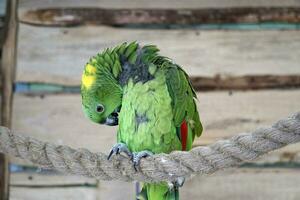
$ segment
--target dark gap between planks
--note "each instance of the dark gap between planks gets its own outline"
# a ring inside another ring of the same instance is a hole
[[[300,75],[252,75],[233,77],[223,77],[218,75],[214,77],[209,77],[191,76],[190,80],[196,91],[211,91],[234,90],[251,90],[274,89],[291,89],[300,88]],[[31,94],[64,93],[80,93],[80,86],[66,86],[57,84],[49,83],[35,83],[19,82],[15,84],[14,92],[19,93]]]
[[[259,28],[272,28],[272,23],[275,29],[276,25],[280,28],[294,29],[300,28],[300,7],[249,7],[223,8],[217,9],[213,8],[199,9],[117,9],[95,8],[73,8],[67,7],[69,8],[49,8],[26,11],[20,18],[21,22],[34,25],[45,26],[66,26],[89,25],[105,25],[121,27],[138,28],[179,28],[192,27],[197,28],[210,29],[216,29],[224,27],[229,29],[234,28],[233,25],[236,24],[253,26],[254,29],[258,23],[263,25]]]
[[[25,184],[10,184],[10,187],[14,187],[27,188],[68,188],[83,187],[87,187],[96,188],[99,186],[96,184],[87,183],[77,184],[76,183],[72,184],[71,183],[69,184],[38,184],[31,184],[33,185]]]

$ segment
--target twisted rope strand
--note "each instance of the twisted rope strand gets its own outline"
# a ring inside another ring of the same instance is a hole
[[[8,129],[4,127],[0,127],[0,151],[7,154],[28,160],[42,168],[53,169],[66,173],[92,177],[103,180],[141,181],[146,182],[173,181],[180,177],[189,177],[193,174],[211,174],[219,170],[230,167],[236,166],[244,162],[253,160],[264,154],[292,143],[300,142],[300,111],[290,117],[280,120],[270,127],[260,128],[251,133],[245,133],[234,136],[227,140],[220,140],[215,143],[205,147],[197,147],[188,152],[176,151],[169,154],[157,154],[141,160],[140,170],[136,172],[129,158],[122,155],[114,156],[109,162],[105,153],[93,153],[86,149],[74,149],[67,146],[51,144],[37,140],[33,138],[14,134]]]

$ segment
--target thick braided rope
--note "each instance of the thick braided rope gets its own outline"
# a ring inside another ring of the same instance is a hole
[[[175,151],[170,154],[158,154],[141,160],[140,169],[137,173],[132,166],[131,160],[124,156],[114,156],[111,161],[107,161],[107,155],[103,153],[93,153],[85,149],[74,149],[67,146],[56,145],[40,141],[32,138],[14,134],[8,129],[4,127],[0,127],[0,151],[8,154],[28,160],[42,168],[53,169],[66,173],[86,176],[104,180],[116,180],[131,181],[135,180],[147,182],[167,181],[172,181],[179,177],[188,177],[193,174],[199,173],[204,174],[210,174],[222,169],[238,165],[246,161],[250,161],[266,153],[292,143],[300,142],[300,112],[281,120],[270,127],[257,129],[252,133],[240,134],[227,140],[220,140],[215,143],[205,147],[197,147],[188,152]]]

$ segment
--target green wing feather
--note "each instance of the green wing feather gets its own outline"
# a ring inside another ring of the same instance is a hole
[[[188,76],[184,70],[178,65],[173,63],[169,58],[158,55],[159,50],[156,46],[152,45],[147,45],[143,47],[144,54],[143,61],[147,63],[152,63],[163,70],[164,70],[166,76],[166,80],[169,92],[172,99],[172,104],[174,119],[175,126],[179,128],[184,120],[188,121],[189,132],[192,132],[192,135],[188,135],[187,147],[190,149],[195,136],[200,136],[202,132],[203,128],[200,120],[199,115],[195,101],[197,98],[195,91],[190,81]]]
[[[167,83],[169,90],[170,95],[173,100],[172,105],[173,109],[175,126],[179,128],[184,119],[187,121],[192,130],[193,135],[192,136],[192,140],[194,139],[195,135],[200,136],[202,132],[202,125],[200,121],[195,100],[197,97],[195,92],[189,80],[188,76],[179,66],[175,64],[169,63],[169,65],[166,69],[166,73]]]

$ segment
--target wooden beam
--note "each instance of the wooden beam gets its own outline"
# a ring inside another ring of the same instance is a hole
[[[67,26],[89,24],[100,24],[120,26],[132,24],[135,25],[179,25],[212,24],[231,23],[253,23],[272,22],[295,23],[300,23],[300,8],[296,7],[248,7],[224,8],[178,9],[117,9],[77,7],[71,8],[70,7],[64,8],[58,8],[49,8],[26,11],[20,18],[21,22],[34,25],[53,26]]]
[[[4,126],[11,127],[12,113],[13,89],[15,77],[16,63],[17,39],[18,25],[17,16],[17,12],[18,0],[7,0],[6,9],[5,22],[4,26],[3,43],[1,43],[2,47],[1,72],[2,91],[1,102],[1,124]],[[9,169],[8,158],[5,154],[0,154],[0,200],[9,200]]]
[[[2,90],[1,113],[1,124],[4,126],[11,127],[11,122],[13,94],[13,86],[15,78],[16,65],[17,43],[18,22],[17,21],[17,4],[18,0],[7,0],[7,9],[5,23],[5,38],[3,43],[2,52],[1,68],[2,80]]]
[[[196,91],[200,91],[223,90],[249,90],[270,89],[283,89],[296,88],[300,88],[300,75],[250,75],[230,77],[224,77],[216,75],[217,76],[211,77],[191,76],[190,80]]]
[[[0,200],[8,200],[9,198],[9,170],[8,157],[5,155],[4,154],[0,154]]]

